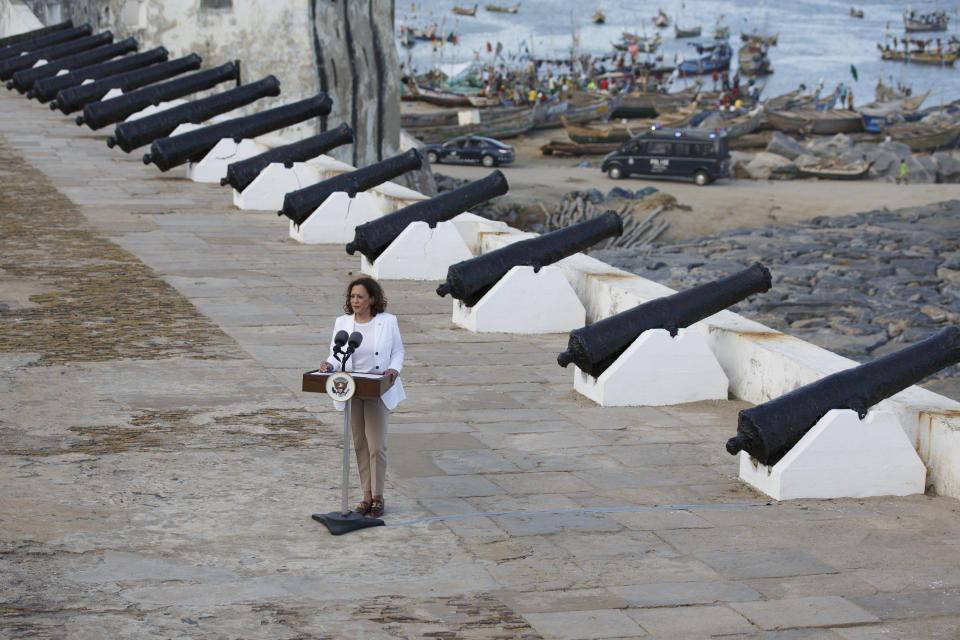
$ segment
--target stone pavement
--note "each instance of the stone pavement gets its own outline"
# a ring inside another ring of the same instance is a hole
[[[735,429],[738,400],[659,408],[599,408],[572,391],[571,374],[554,363],[567,336],[474,335],[450,325],[450,300],[436,297],[432,283],[385,281],[390,310],[398,315],[407,351],[403,375],[409,396],[391,420],[386,526],[334,538],[308,516],[338,507],[342,419],[320,395],[300,393],[300,375],[322,359],[346,283],[360,265],[339,247],[298,246],[275,214],[237,212],[226,189],[184,181],[182,169],[163,174],[103,144],[107,133],[94,134],[16,94],[0,93],[0,364],[0,638],[818,638],[957,638],[960,624],[960,503],[936,496],[766,503],[766,498],[738,481],[736,460],[722,448]]]

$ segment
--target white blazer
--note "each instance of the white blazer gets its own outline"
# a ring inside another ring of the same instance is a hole
[[[382,373],[390,368],[398,372],[402,371],[404,351],[396,316],[382,311],[373,318],[375,331],[374,348],[375,372]],[[392,411],[406,397],[400,376],[381,398],[387,409]],[[337,318],[332,336],[343,330],[349,334],[355,331],[354,314],[347,314]],[[341,364],[335,359],[333,351],[334,342],[331,337],[330,351],[327,361],[338,371]],[[334,401],[337,410],[343,410],[346,403]],[[352,358],[347,364],[346,371],[354,371]]]

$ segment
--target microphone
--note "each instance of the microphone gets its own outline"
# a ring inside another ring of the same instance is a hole
[[[335,335],[334,340],[335,346],[341,348],[347,343],[348,338],[348,334],[345,330],[341,330]]]
[[[347,342],[348,346],[347,352],[350,353],[354,352],[360,345],[363,339],[363,335],[359,332],[356,331],[350,334]]]

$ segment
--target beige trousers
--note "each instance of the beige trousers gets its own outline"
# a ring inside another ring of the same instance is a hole
[[[389,411],[380,399],[368,399],[352,398],[351,403],[351,429],[357,461],[362,490],[376,496],[383,495],[386,471],[387,444],[386,440],[389,415]]]

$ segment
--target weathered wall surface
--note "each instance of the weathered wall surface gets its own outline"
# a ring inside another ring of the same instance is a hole
[[[359,168],[399,152],[399,64],[393,38],[393,0],[363,0],[344,2],[312,0],[108,0],[24,0],[43,23],[70,18],[77,24],[88,22],[100,30],[111,29],[118,38],[137,37],[142,49],[163,45],[176,57],[195,52],[203,57],[205,68],[240,59],[244,81],[253,81],[272,73],[281,81],[282,95],[261,100],[242,111],[249,112],[307,97],[323,90],[333,98],[333,111],[326,119],[299,128],[298,135],[309,135],[346,122],[355,130],[355,143],[337,149],[330,155]],[[429,169],[406,177],[406,185],[428,194],[436,191]],[[4,4],[21,4],[14,0],[0,0]]]

